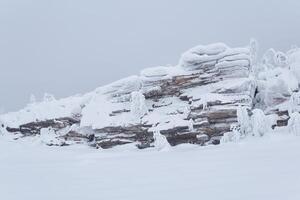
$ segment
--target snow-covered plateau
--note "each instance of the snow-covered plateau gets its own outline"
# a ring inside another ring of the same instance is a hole
[[[88,93],[61,99],[56,99],[47,93],[42,101],[38,101],[32,96],[28,105],[22,111],[0,114],[0,199],[9,200],[29,199],[33,200],[74,199],[120,199],[124,200],[147,199],[182,199],[265,200],[300,199],[300,163],[297,159],[300,155],[300,91],[300,48],[294,47],[286,53],[270,49],[259,59],[257,53],[257,42],[253,39],[248,46],[233,49],[222,43],[194,47],[181,55],[178,66],[159,66],[142,70],[140,75],[132,76],[94,90]]]

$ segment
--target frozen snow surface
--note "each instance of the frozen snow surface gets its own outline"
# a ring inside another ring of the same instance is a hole
[[[264,200],[268,199],[277,200],[287,199],[292,200],[300,199],[299,187],[300,183],[300,160],[300,138],[286,133],[277,133],[277,134],[259,139],[245,140],[238,143],[230,143],[217,146],[202,147],[190,145],[182,145],[172,148],[167,151],[159,151],[155,149],[139,150],[121,147],[101,151],[83,146],[57,147],[48,147],[40,144],[35,141],[13,141],[5,137],[0,140],[0,191],[0,198],[4,200],[63,200],[67,199],[78,200],[97,200],[101,199],[118,200],[164,200],[168,199],[179,200],[183,199],[228,200]]]

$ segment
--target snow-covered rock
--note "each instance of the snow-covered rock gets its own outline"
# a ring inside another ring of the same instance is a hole
[[[78,142],[87,142],[91,145],[101,148],[108,148],[118,145],[131,143],[143,148],[152,147],[158,132],[164,137],[171,146],[186,143],[203,145],[208,144],[218,144],[224,133],[232,132],[234,126],[239,128],[240,137],[249,134],[264,135],[262,124],[255,124],[255,120],[260,117],[267,117],[261,113],[272,114],[280,118],[279,112],[288,110],[289,99],[298,89],[299,81],[296,73],[298,64],[298,48],[285,53],[269,50],[265,55],[261,63],[257,58],[257,43],[254,39],[249,46],[238,48],[231,48],[221,43],[195,47],[183,53],[177,66],[161,66],[142,70],[139,76],[132,76],[99,88],[84,95],[79,95],[59,100],[47,94],[44,101],[40,102],[33,101],[25,108],[18,112],[3,114],[0,119],[10,133],[20,133],[24,135],[40,135],[43,128],[51,128],[69,144],[74,140]],[[263,110],[252,110],[259,107]],[[235,134],[229,137],[237,138]],[[285,120],[286,125],[289,116]]]

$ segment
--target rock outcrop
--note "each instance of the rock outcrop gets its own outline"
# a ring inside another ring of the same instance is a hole
[[[209,144],[218,144],[221,136],[226,132],[230,131],[231,125],[237,123],[237,106],[241,105],[252,109],[256,86],[256,84],[250,75],[252,65],[251,60],[252,56],[250,47],[240,48],[230,48],[223,44],[214,44],[212,45],[195,47],[182,55],[178,66],[170,67],[156,67],[143,70],[140,76],[132,76],[100,88],[83,96],[77,96],[59,100],[54,99],[39,103],[31,104],[19,112],[2,115],[0,119],[8,132],[25,136],[34,136],[40,134],[41,129],[46,128],[54,130],[57,138],[64,140],[64,144],[85,143],[98,148],[110,148],[118,145],[133,144],[140,148],[145,148],[153,146],[154,138],[153,133],[159,131],[172,146],[184,143],[204,145]]]

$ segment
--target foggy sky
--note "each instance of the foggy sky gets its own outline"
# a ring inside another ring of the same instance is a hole
[[[2,107],[7,111],[17,110],[25,106],[29,100],[30,94],[34,94],[40,99],[45,92],[54,94],[58,98],[65,97],[78,93],[84,93],[92,90],[102,85],[133,74],[138,74],[141,68],[177,63],[182,52],[196,45],[217,42],[224,42],[232,46],[240,46],[247,45],[251,37],[258,39],[262,52],[270,47],[283,50],[287,50],[293,44],[300,45],[300,0],[273,1],[253,0],[168,0],[61,0],[0,0],[0,111]]]

